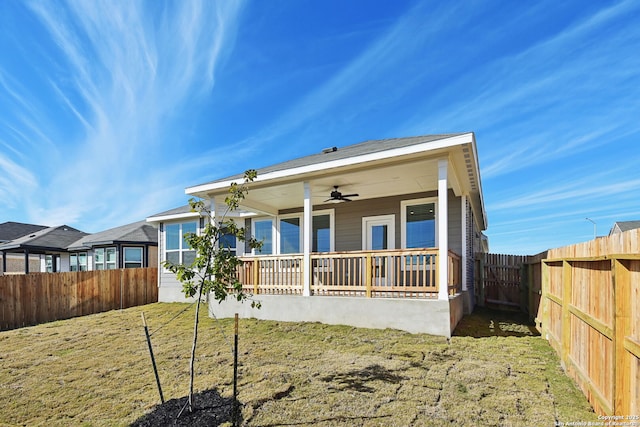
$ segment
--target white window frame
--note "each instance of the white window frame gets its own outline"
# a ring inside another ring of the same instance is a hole
[[[429,198],[424,198],[404,200],[401,201],[401,249],[408,249],[406,246],[407,237],[407,233],[406,226],[407,228],[406,208],[407,206],[433,203],[434,205],[435,236],[434,247],[437,248],[439,244],[439,232],[438,225],[439,221],[438,214],[438,197],[427,197]]]
[[[235,247],[232,252],[235,252],[235,256],[238,257],[242,256],[244,251],[244,245],[235,235]],[[232,219],[228,219],[225,221],[230,221],[237,225],[236,220]],[[220,245],[219,241],[218,243],[218,247]]]
[[[89,258],[88,254],[85,250],[81,252],[75,252],[70,254],[70,260],[69,271],[73,272],[84,271],[88,271]],[[81,265],[79,261],[80,259],[80,255],[84,255],[85,259],[85,263]],[[75,259],[75,263],[70,262],[73,259]],[[84,267],[84,269],[81,268]]]
[[[258,256],[269,256],[278,254],[279,249],[277,233],[277,225],[279,221],[277,216],[263,216],[259,217],[255,217],[251,219],[251,236],[257,239],[256,234],[256,222],[271,220],[271,237],[272,247],[271,253],[258,253],[255,247],[251,249],[251,255]]]
[[[335,252],[335,209],[323,209],[325,210],[312,211],[312,218],[318,216],[329,215],[330,239],[330,247],[329,252]],[[311,227],[311,231],[313,234],[313,223]],[[313,248],[313,241],[312,242],[311,248]],[[312,238],[313,239],[313,235]]]
[[[195,228],[196,234],[200,235],[200,226],[198,220],[194,219],[195,220],[184,220],[176,222],[169,222],[163,224],[163,261],[167,261],[167,252],[178,252],[178,259],[180,263],[184,263],[184,252],[195,251],[194,249],[188,248],[183,247],[184,240],[184,236],[183,225],[188,224],[195,224]],[[179,248],[167,250],[167,226],[179,225]],[[165,268],[164,271],[168,272],[169,270]]]
[[[93,259],[94,262],[93,265],[94,270],[98,270],[97,266],[100,264],[103,265],[103,270],[117,269],[117,248],[111,246],[109,247],[102,247],[93,249],[94,254]],[[108,253],[111,249],[116,257],[113,262],[108,262]],[[103,251],[103,261],[99,263],[97,260],[97,251]],[[109,268],[111,264],[113,268]]]
[[[290,214],[278,215],[277,220],[277,228],[276,232],[277,244],[277,249],[276,254],[292,255],[297,254],[302,254],[303,244],[303,229],[304,231],[303,215],[300,213],[296,213],[294,214]],[[281,220],[296,218],[299,220],[299,234],[298,245],[300,250],[299,252],[283,253],[281,251]]]

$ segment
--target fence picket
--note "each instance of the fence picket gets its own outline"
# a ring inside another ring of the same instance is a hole
[[[34,273],[23,275],[8,275],[0,276],[0,330],[4,330],[51,321],[150,303],[158,301],[157,280],[157,268],[130,269],[60,273]],[[124,293],[127,304],[121,306],[120,295],[121,275],[123,279]]]

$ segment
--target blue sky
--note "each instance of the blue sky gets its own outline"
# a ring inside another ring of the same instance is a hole
[[[67,224],[91,233],[131,222],[185,203],[184,187],[316,152],[328,146],[343,146],[371,139],[470,131],[476,133],[491,252],[525,254],[592,239],[594,220],[599,235],[607,234],[614,221],[640,220],[640,1],[450,1],[203,1],[23,1],[0,1],[0,220],[52,225]]]

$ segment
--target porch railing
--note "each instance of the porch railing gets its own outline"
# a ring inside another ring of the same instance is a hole
[[[436,299],[438,295],[438,248],[418,250],[394,250],[317,253],[311,254],[310,290],[311,295],[326,296],[349,296],[403,298],[427,298]],[[303,258],[301,254],[288,255],[247,257],[240,258],[244,261],[238,272],[238,277],[245,291],[255,294],[288,295],[303,295]],[[459,256],[450,251],[448,258],[448,295],[455,295],[461,291],[461,265]]]

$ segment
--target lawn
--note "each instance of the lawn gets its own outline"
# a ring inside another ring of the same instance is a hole
[[[553,425],[557,422],[598,421],[585,398],[561,369],[555,352],[520,319],[483,311],[464,318],[449,344],[444,338],[389,330],[374,330],[309,323],[272,322],[241,319],[239,333],[239,396],[243,426],[315,425],[325,426],[522,425]],[[181,398],[187,394],[193,306],[158,303],[136,308],[93,315],[0,333],[0,425],[49,425],[127,426],[154,410],[159,398],[140,315],[143,310],[148,322],[165,400]],[[233,363],[233,319],[215,321],[203,310],[195,389],[229,404],[232,394]],[[229,419],[221,411],[221,421]]]

